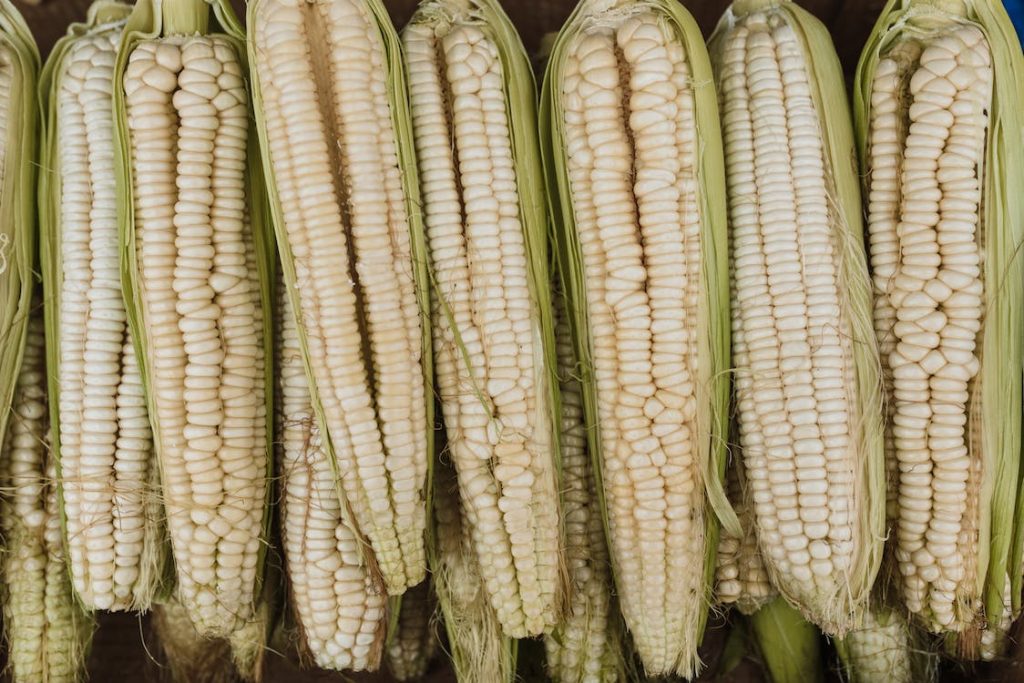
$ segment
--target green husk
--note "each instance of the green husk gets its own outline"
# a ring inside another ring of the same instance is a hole
[[[728,420],[728,376],[730,336],[724,162],[720,144],[721,134],[709,60],[698,25],[682,6],[671,0],[583,0],[569,17],[552,46],[541,91],[540,126],[544,171],[548,183],[557,264],[568,307],[570,324],[582,386],[589,448],[610,548],[614,548],[609,529],[602,471],[603,461],[589,319],[586,303],[586,278],[575,220],[563,132],[564,118],[561,90],[567,45],[591,21],[599,21],[600,12],[627,12],[636,8],[657,12],[675,31],[685,50],[693,80],[697,136],[702,141],[696,173],[699,185],[698,200],[702,220],[701,245],[703,260],[700,335],[699,365],[705,374],[695,382],[705,393],[697,402],[704,414],[697,452],[707,503],[704,513],[706,551],[703,566],[705,593],[691,596],[689,605],[680,595],[680,607],[698,612],[696,628],[679,645],[678,674],[693,675],[700,666],[697,648],[704,630],[712,589],[719,522],[738,536],[742,532],[724,491],[725,442]],[[618,561],[613,550],[611,564],[620,597],[623,590],[616,566]],[[643,614],[625,614],[626,626],[632,630]]]
[[[463,518],[456,475],[443,452],[434,467],[435,483],[433,493],[431,541],[428,545],[432,577],[447,638],[446,648],[458,683],[514,683],[518,650],[517,641],[505,636],[495,613],[486,597],[475,551]]]
[[[382,0],[361,0],[374,20],[383,49],[390,107],[410,234],[413,276],[422,320],[422,344],[421,361],[426,401],[425,416],[428,428],[426,445],[427,473],[424,488],[425,511],[430,511],[431,497],[433,434],[429,429],[434,419],[433,388],[433,364],[430,327],[424,322],[429,320],[429,282],[418,178],[415,161],[411,121],[407,97],[406,78],[401,58],[400,41]],[[277,239],[281,272],[299,322],[298,329],[310,387],[313,407],[320,425],[327,425],[313,369],[309,366],[308,337],[302,320],[293,253],[289,242],[272,162],[259,71],[255,70],[249,83],[259,144],[262,151],[262,167],[267,183],[267,218]],[[250,38],[247,42],[249,61],[255,65],[258,60],[258,48],[252,36],[256,29],[260,0],[247,3],[247,22],[250,29]],[[366,540],[367,530],[359,528],[352,518],[351,501],[357,499],[361,492],[357,490],[345,491],[340,473],[338,477],[339,494],[351,504],[343,506],[346,524]],[[337,473],[338,469],[335,447],[329,429],[321,429],[322,444]],[[366,561],[373,564],[374,557],[367,552]],[[398,615],[392,614],[390,632]],[[384,576],[386,584],[406,582],[390,581]]]
[[[24,346],[34,280],[33,269],[36,262],[35,228],[36,214],[35,184],[36,180],[38,105],[36,97],[37,77],[40,66],[39,52],[28,26],[14,5],[8,0],[0,0],[0,55],[11,64],[11,90],[7,100],[6,138],[0,146],[3,152],[0,162],[0,443],[2,443]]]
[[[118,194],[119,243],[122,277],[127,316],[145,391],[157,458],[160,463],[160,480],[164,479],[159,421],[150,374],[152,361],[148,341],[149,328],[145,319],[145,295],[137,255],[134,213],[131,144],[123,84],[123,79],[130,55],[140,42],[198,30],[222,36],[234,46],[243,74],[248,70],[244,31],[227,0],[138,0],[129,18],[120,44],[114,71],[115,165]],[[246,189],[249,223],[258,272],[262,305],[264,392],[266,408],[266,470],[268,483],[273,476],[273,409],[274,369],[272,348],[273,330],[272,302],[274,277],[273,239],[267,219],[266,195],[257,139],[251,130],[248,137]],[[264,567],[270,524],[272,486],[268,484],[263,512],[262,537],[258,552],[256,585],[253,590],[253,605],[238,605],[237,627],[242,627],[249,618],[244,613],[257,608],[262,591]],[[229,636],[230,632],[202,633],[203,636]],[[183,605],[191,612],[192,605]]]
[[[44,160],[39,178],[39,210],[41,265],[45,306],[48,378],[52,430],[51,445],[57,468],[58,501],[66,538],[67,528],[63,500],[63,479],[61,471],[60,430],[60,319],[63,272],[61,244],[62,240],[62,225],[61,132],[59,128],[59,95],[63,78],[69,65],[65,60],[78,41],[96,35],[122,31],[132,7],[115,0],[97,0],[90,6],[85,23],[72,23],[63,37],[57,41],[41,72],[39,87],[43,114],[41,156]],[[159,493],[158,472],[153,468],[147,502],[146,525],[139,577],[133,592],[131,610],[146,611],[155,598],[166,592],[165,579],[168,573],[167,538],[162,524],[163,514]]]
[[[937,29],[964,22],[977,26],[986,36],[991,49],[994,80],[982,191],[982,213],[978,231],[984,245],[982,262],[985,297],[985,317],[980,348],[981,367],[974,388],[974,400],[981,400],[980,418],[974,426],[980,448],[982,478],[978,499],[981,503],[978,525],[977,581],[970,595],[959,595],[952,629],[979,632],[987,620],[992,624],[1000,618],[1007,581],[1013,616],[1020,613],[1022,573],[1020,569],[1024,544],[1024,505],[1019,504],[1024,490],[1020,467],[1024,322],[1024,261],[1019,256],[1024,237],[1024,167],[1018,158],[1024,126],[1024,59],[1014,29],[1001,3],[984,0],[889,0],[876,24],[858,63],[854,92],[857,143],[865,179],[870,174],[868,140],[870,130],[872,81],[882,55],[903,38],[923,37]],[[937,624],[929,624],[934,630],[944,630]]]
[[[482,31],[495,48],[502,68],[508,126],[517,187],[520,220],[524,238],[534,340],[533,369],[538,399],[530,424],[531,430],[550,439],[548,453],[539,448],[533,457],[551,456],[556,478],[560,469],[559,399],[547,238],[548,221],[537,131],[536,88],[528,56],[511,22],[496,0],[427,0],[420,5],[408,26],[430,26],[439,38],[458,26],[472,26]],[[473,363],[452,309],[445,297],[450,288],[449,283],[441,282],[429,263],[433,313],[435,321],[442,316],[454,339],[454,348],[448,348],[445,330],[435,334],[434,346],[439,357],[450,352],[460,365],[460,390],[473,391],[486,412],[493,414],[493,399],[486,392],[486,378],[474,377]],[[564,533],[559,529],[558,557],[542,559],[556,562],[559,584],[551,611],[556,611],[565,598],[561,592],[565,583]],[[487,583],[487,592],[493,595],[496,587]],[[492,467],[498,464],[497,456],[491,458]],[[435,328],[442,328],[441,322],[434,322]],[[492,577],[484,574],[485,583]]]
[[[884,606],[876,606],[865,612],[863,622],[845,636],[834,641],[847,680],[853,683],[873,683],[884,679],[893,683],[926,683],[934,679],[937,672],[937,658],[927,650],[927,643],[895,609]]]
[[[813,683],[823,681],[825,674],[822,658],[820,634],[814,626],[803,618],[799,611],[790,606],[783,598],[777,597],[748,617],[752,632],[763,662],[772,683]]]
[[[849,326],[855,375],[850,400],[856,411],[849,429],[859,462],[853,465],[857,516],[852,539],[857,546],[852,563],[834,589],[808,593],[808,585],[779,568],[763,546],[762,555],[773,584],[798,609],[827,633],[839,635],[853,627],[868,601],[882,561],[884,547],[886,478],[882,421],[882,384],[872,316],[872,299],[862,234],[861,206],[851,123],[841,67],[827,29],[818,19],[789,0],[737,0],[721,19],[710,41],[714,63],[719,64],[726,37],[738,20],[751,13],[762,12],[779,16],[789,25],[802,43],[809,84],[819,122],[832,214],[834,247],[838,255],[840,306]]]
[[[29,326],[24,361],[17,380],[9,431],[0,448],[0,526],[6,549],[0,557],[0,599],[3,606],[3,639],[7,646],[6,672],[14,683],[78,683],[86,678],[86,662],[94,626],[93,618],[81,609],[75,598],[67,570],[57,499],[55,462],[48,447],[46,397],[46,358],[42,317],[37,299]],[[25,455],[29,448],[31,460]]]

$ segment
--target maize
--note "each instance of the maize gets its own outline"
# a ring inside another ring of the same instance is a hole
[[[776,597],[777,592],[771,584],[757,542],[750,486],[746,480],[741,457],[730,463],[727,473],[727,490],[742,527],[742,535],[737,537],[726,532],[722,533],[717,550],[715,599],[719,604],[728,605],[735,604],[742,614],[752,615],[765,604]],[[739,316],[734,313],[733,339],[735,344],[742,332],[736,324]]]
[[[28,325],[23,361],[16,383],[10,429],[0,455],[0,484],[5,494],[0,500],[0,530],[4,535],[5,551],[2,556],[2,586],[3,626],[11,675],[15,683],[72,683],[86,679],[85,661],[93,626],[92,621],[76,603],[66,568],[59,507],[57,499],[55,461],[47,446],[46,368],[42,317],[33,316]]]
[[[430,343],[421,321],[427,307],[424,248],[415,167],[413,163],[405,89],[397,37],[379,0],[255,0],[248,5],[249,46],[256,113],[285,278],[298,318],[300,342],[309,368],[313,406],[324,429],[323,447],[338,473],[341,487],[360,534],[369,540],[389,594],[397,595],[425,578],[426,490],[432,421]]]
[[[517,643],[503,634],[495,611],[485,596],[479,561],[460,508],[459,487],[454,469],[447,462],[435,462],[433,494],[434,528],[431,549],[432,578],[447,636],[447,645],[457,681],[499,683],[513,683],[516,678]]]
[[[733,348],[740,443],[750,489],[759,548],[772,581],[782,595],[829,635],[849,631],[867,600],[882,558],[885,517],[881,388],[870,313],[870,285],[863,251],[851,128],[838,60],[825,28],[808,13],[788,1],[738,0],[724,15],[712,38],[712,60],[720,96],[728,189],[734,324]]]
[[[583,0],[556,39],[545,77],[541,127],[549,182],[558,198],[556,239],[581,376],[590,452],[599,466],[612,564],[621,610],[648,675],[693,675],[700,666],[697,651],[710,603],[718,516],[740,535],[721,484],[725,440],[711,435],[723,424],[727,407],[728,319],[724,189],[718,118],[707,54],[695,21],[676,3],[669,0]]]
[[[48,116],[43,145],[53,173],[43,174],[40,215],[47,328],[52,349],[50,384],[54,455],[60,466],[60,483],[71,575],[76,593],[87,609],[147,610],[163,576],[164,548],[152,439],[140,373],[127,327],[119,264],[112,100],[113,72],[119,38],[130,6],[102,0],[91,6],[86,24],[73,24],[47,61],[40,81]]]
[[[1017,151],[1024,122],[1024,59],[1002,4],[981,1],[935,2],[895,0],[886,7],[861,58],[855,88],[858,141],[867,200],[869,252],[874,276],[875,324],[889,391],[890,468],[897,472],[891,552],[904,605],[932,632],[975,632],[999,622],[1007,593],[1014,616],[1020,610],[1021,572],[1021,549],[1024,521],[1019,503],[1021,439],[1024,266],[1017,255],[1024,241],[1023,167],[1009,156]]]
[[[260,197],[258,165],[252,157],[240,27],[226,2],[209,5],[203,0],[168,0],[136,4],[123,38],[115,71],[115,109],[119,146],[118,187],[124,211],[121,235],[128,317],[145,386],[177,574],[177,594],[202,637],[226,637],[252,619],[261,586],[268,469],[268,359],[263,345],[269,343],[270,264],[265,255],[262,226],[251,204]],[[217,23],[210,31],[211,10]]]
[[[554,631],[544,638],[549,676],[557,683],[616,683],[625,677],[625,665],[617,611],[613,598],[604,525],[592,464],[587,450],[582,391],[578,380],[572,340],[563,298],[556,297],[556,346],[561,404],[561,455],[566,545],[569,572],[568,609]]]
[[[0,341],[0,443],[2,443],[24,345],[34,277],[32,271],[36,259],[35,242],[36,133],[37,119],[36,80],[39,67],[38,51],[29,29],[15,7],[7,0],[0,0]]]
[[[386,660],[388,669],[395,681],[417,681],[425,676],[437,650],[437,640],[435,636],[433,618],[436,599],[430,581],[427,580],[408,591],[402,596],[397,625],[386,647]]]
[[[890,681],[894,683],[912,683],[933,680],[934,660],[918,647],[909,625],[895,612],[888,608],[880,607],[867,610],[862,623],[843,638],[835,641],[838,654],[846,672],[846,679],[853,683],[875,683],[879,681]]]
[[[535,119],[535,96],[526,55],[506,16],[493,0],[430,0],[422,4],[403,33],[415,142],[421,174],[424,218],[432,278],[432,316],[437,384],[452,456],[486,591],[507,635],[518,638],[545,633],[554,625],[562,586],[554,409],[550,298],[546,268],[546,228]]]
[[[327,669],[376,670],[381,659],[385,635],[387,598],[373,567],[360,553],[359,541],[348,525],[348,512],[338,494],[332,467],[322,446],[321,432],[316,425],[300,347],[297,324],[290,300],[280,286],[277,340],[279,467],[282,479],[280,499],[281,531],[292,604],[305,647],[319,667]]]

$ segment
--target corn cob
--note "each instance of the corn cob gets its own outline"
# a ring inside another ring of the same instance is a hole
[[[742,535],[737,537],[725,531],[721,535],[717,551],[715,594],[717,603],[725,605],[735,604],[742,614],[750,615],[778,595],[771,583],[757,542],[753,507],[750,486],[746,480],[741,457],[729,464],[727,474],[727,492],[742,526]],[[734,313],[734,341],[737,335],[735,323],[739,316]]]
[[[1012,615],[1020,610],[1021,576],[1021,551],[1024,509],[1017,503],[1020,489],[1022,360],[1024,266],[1016,256],[1024,241],[1024,205],[1017,188],[1024,186],[1024,168],[1009,159],[1024,127],[1024,59],[1001,3],[892,1],[887,5],[862,56],[855,88],[858,142],[867,197],[869,251],[874,274],[876,331],[890,388],[891,467],[897,474],[892,551],[904,604],[930,631],[965,632],[995,625],[1004,609],[1007,577]]]
[[[369,540],[389,594],[399,594],[425,578],[425,492],[429,460],[432,417],[429,331],[420,323],[427,306],[424,248],[415,167],[413,163],[404,79],[396,35],[379,0],[256,0],[248,4],[249,48],[253,69],[254,100],[284,274],[299,322],[299,339],[309,368],[313,407],[324,428],[323,448],[339,474],[340,486],[361,535]]]
[[[739,0],[726,12],[712,38],[712,60],[720,95],[728,187],[734,324],[733,344],[740,442],[752,499],[758,543],[773,584],[788,600],[828,634],[840,634],[851,628],[866,602],[881,560],[885,518],[885,481],[878,360],[871,323],[869,281],[863,252],[851,129],[838,61],[825,28],[812,16],[790,2]]]
[[[561,558],[556,470],[557,438],[555,434],[550,301],[546,264],[545,225],[535,119],[535,96],[526,55],[506,16],[494,0],[429,0],[422,4],[403,33],[415,142],[421,174],[424,218],[432,278],[432,316],[437,383],[452,457],[459,478],[464,508],[487,592],[507,635],[520,638],[548,631],[554,625],[561,588]]]
[[[0,0],[0,341],[0,445],[2,443],[24,345],[33,283],[32,269],[35,262],[35,199],[37,127],[36,79],[39,68],[39,53],[29,29],[15,7],[7,0]]]
[[[838,654],[845,669],[846,677],[851,683],[874,683],[878,681],[890,681],[894,683],[926,683],[934,678],[934,661],[919,645],[913,635],[909,624],[894,611],[886,607],[879,607],[866,610],[862,623],[843,638],[835,641]]]
[[[513,683],[516,676],[517,642],[505,636],[494,609],[486,598],[477,554],[464,520],[459,497],[460,490],[451,464],[439,461],[435,464],[433,494],[434,530],[431,549],[432,578],[447,636],[447,645],[457,681],[461,683],[491,682],[496,683]]]
[[[348,511],[342,503],[335,485],[334,472],[322,446],[321,433],[315,422],[301,351],[295,316],[282,285],[280,289],[277,339],[279,396],[278,426],[279,442],[279,468],[282,475],[280,505],[282,537],[292,604],[305,648],[319,667],[327,669],[376,670],[383,652],[386,622],[386,594],[369,556],[361,557],[358,539],[349,526]]]
[[[258,207],[260,173],[249,132],[242,31],[226,2],[209,5],[203,0],[169,0],[136,4],[120,46],[115,73],[115,110],[118,138],[118,190],[123,206],[121,234],[128,318],[146,391],[176,568],[178,596],[202,637],[225,637],[252,619],[262,571],[267,485],[269,364],[264,346],[272,336],[264,306],[269,304],[270,270]]]
[[[624,678],[623,644],[612,594],[611,579],[603,521],[591,462],[587,452],[582,393],[577,375],[574,351],[564,299],[559,296],[556,300],[556,347],[561,405],[561,456],[566,545],[569,572],[568,609],[554,631],[544,637],[548,672],[555,683],[616,683]]]
[[[397,625],[388,642],[385,655],[388,670],[396,681],[419,681],[426,673],[435,655],[437,647],[433,618],[436,599],[430,581],[427,580],[408,591],[402,596]]]
[[[711,435],[722,426],[729,394],[724,370],[728,354],[724,187],[718,118],[707,55],[699,30],[684,9],[670,1],[586,0],[577,7],[553,47],[544,84],[541,130],[551,138],[544,147],[549,181],[558,197],[556,238],[579,362],[590,449],[602,487],[612,565],[622,612],[647,673],[692,675],[700,666],[697,654],[709,602],[717,531],[716,512],[740,535],[721,486],[724,440]]]
[[[50,386],[54,456],[60,466],[60,489],[73,585],[82,604],[89,609],[147,610],[161,581],[165,554],[150,427],[134,347],[128,335],[118,256],[117,203],[114,170],[114,126],[111,111],[113,72],[119,37],[131,7],[103,0],[91,6],[86,24],[73,24],[51,54],[40,79],[48,119],[43,144],[51,172],[41,176],[42,261],[50,355]]]
[[[76,603],[66,568],[60,516],[56,491],[56,467],[47,445],[46,372],[42,318],[33,316],[28,326],[23,362],[16,384],[9,432],[0,455],[0,485],[5,494],[0,500],[0,530],[4,535],[5,551],[2,556],[2,580],[3,627],[11,676],[15,683],[72,683],[85,679],[85,660],[92,631],[92,621]]]

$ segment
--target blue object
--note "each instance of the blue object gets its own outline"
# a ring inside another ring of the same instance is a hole
[[[1024,39],[1024,0],[1004,0],[1004,4],[1009,15],[1015,27],[1019,38]]]

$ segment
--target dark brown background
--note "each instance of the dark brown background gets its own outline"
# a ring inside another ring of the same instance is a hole
[[[98,683],[113,681],[129,683],[166,679],[166,669],[160,665],[157,643],[144,619],[127,615],[103,615],[96,635],[90,661],[91,679]],[[848,75],[854,69],[859,52],[885,0],[799,0],[799,4],[809,9],[830,27],[840,56]],[[575,0],[501,0],[520,32],[528,51],[534,53],[543,34],[558,30],[575,4]],[[15,0],[27,19],[45,56],[70,22],[84,19],[89,0],[52,0],[33,7]],[[316,672],[301,673],[279,654],[272,652],[267,655],[266,683],[295,683],[332,682],[385,683],[392,680],[385,675],[346,676]],[[1024,662],[1013,658],[971,673],[953,667],[944,673],[943,680],[1024,682]],[[718,18],[728,4],[727,0],[681,0],[706,33],[710,32]],[[745,683],[752,683],[763,680],[752,661],[746,660],[730,673],[707,679]],[[417,0],[385,0],[396,26],[401,27],[415,8]],[[428,683],[448,683],[455,680],[442,665],[436,665],[428,678]],[[720,629],[711,632],[709,649],[718,650],[724,632]],[[244,17],[243,0],[233,0],[240,15]]]

